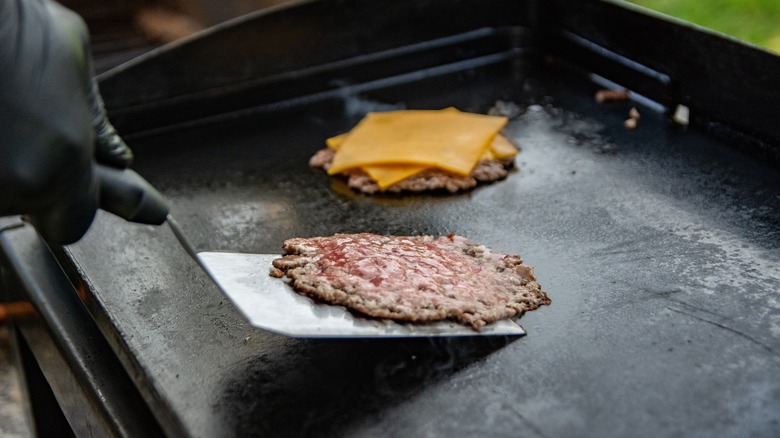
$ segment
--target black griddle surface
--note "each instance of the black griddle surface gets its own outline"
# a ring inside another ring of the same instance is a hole
[[[199,251],[280,252],[283,239],[346,232],[397,234],[459,234],[500,251],[522,254],[553,302],[521,318],[529,336],[515,341],[480,338],[465,340],[364,340],[292,339],[252,329],[184,252],[167,229],[128,224],[102,213],[84,240],[70,248],[71,256],[88,280],[95,298],[92,308],[152,407],[178,419],[162,423],[170,430],[198,436],[476,436],[770,436],[780,428],[780,250],[780,174],[775,169],[726,144],[670,122],[660,110],[633,102],[597,104],[592,97],[599,87],[585,75],[553,65],[509,61],[411,82],[302,104],[277,114],[263,114],[132,140],[137,159],[134,167],[171,200],[173,212]],[[307,165],[308,159],[331,136],[352,128],[364,111],[401,105],[409,109],[454,106],[464,111],[485,112],[498,99],[517,103],[522,113],[511,121],[506,133],[522,146],[516,169],[506,180],[457,195],[362,196]],[[629,131],[622,126],[632,105],[642,114],[637,130]]]

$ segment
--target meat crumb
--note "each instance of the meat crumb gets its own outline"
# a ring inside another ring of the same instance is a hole
[[[627,90],[601,89],[595,94],[595,98],[596,102],[601,103],[617,101],[624,101],[630,99],[630,92]]]
[[[633,106],[629,112],[629,118],[624,121],[624,128],[631,130],[635,129],[638,125],[638,121],[641,117],[639,112]]]

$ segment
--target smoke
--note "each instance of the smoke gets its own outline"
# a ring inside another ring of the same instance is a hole
[[[355,123],[364,117],[368,112],[382,112],[407,109],[405,103],[389,103],[376,100],[359,95],[359,90],[342,81],[337,81],[332,84],[338,87],[338,93],[344,104],[344,116]]]

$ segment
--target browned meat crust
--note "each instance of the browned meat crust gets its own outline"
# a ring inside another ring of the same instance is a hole
[[[328,237],[296,238],[285,241],[283,247],[287,255],[273,262],[274,270],[282,270],[292,281],[292,285],[298,292],[375,317],[418,322],[452,319],[477,329],[487,324],[517,315],[550,303],[550,299],[537,283],[531,267],[524,264],[519,256],[495,253],[485,246],[471,243],[465,238],[453,235],[436,238],[429,236],[385,236],[363,233],[359,234],[338,234]]]
[[[425,171],[392,185],[383,190],[363,171],[352,171],[341,175],[346,178],[348,186],[354,190],[369,194],[374,194],[380,192],[398,193],[405,192],[416,192],[442,190],[446,190],[452,193],[473,188],[479,184],[489,183],[506,178],[509,170],[514,166],[514,158],[503,160],[483,160],[479,162],[468,176],[459,176],[440,170],[433,170]],[[309,163],[311,167],[323,169],[327,171],[333,159],[334,150],[329,148],[323,148],[313,155]]]

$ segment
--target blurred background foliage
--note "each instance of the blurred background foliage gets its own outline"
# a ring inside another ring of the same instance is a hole
[[[780,53],[780,0],[628,0],[629,2],[717,31]]]

